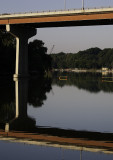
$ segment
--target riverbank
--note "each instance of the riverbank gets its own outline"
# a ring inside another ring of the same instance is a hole
[[[78,73],[85,72],[90,72],[103,73],[104,74],[105,72],[105,74],[109,73],[113,73],[113,70],[110,70],[104,71],[101,69],[53,69],[53,71],[62,72],[74,72]]]

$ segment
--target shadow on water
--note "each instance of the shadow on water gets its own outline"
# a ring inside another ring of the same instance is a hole
[[[47,98],[46,93],[51,91],[52,87],[52,83],[58,85],[62,87],[66,85],[73,85],[91,92],[98,92],[102,90],[106,92],[111,92],[113,91],[113,87],[112,87],[105,83],[106,87],[102,87],[104,86],[102,83],[100,74],[95,75],[91,74],[84,74],[87,75],[81,74],[76,74],[68,73],[67,76],[68,76],[68,80],[64,82],[65,81],[60,81],[56,78],[53,78],[53,83],[51,79],[45,78],[31,79],[29,80],[25,79],[17,80],[17,79],[12,83],[10,79],[0,80],[0,91],[1,89],[0,97],[1,95],[0,104],[0,136],[5,137],[8,141],[8,138],[13,138],[20,139],[23,141],[26,139],[27,142],[30,141],[31,144],[35,142],[45,142],[47,146],[49,144],[69,146],[75,147],[76,146],[90,148],[90,149],[94,148],[100,151],[100,149],[105,152],[112,152],[113,154],[113,133],[105,133],[85,131],[69,130],[58,128],[44,127],[36,126],[36,121],[32,118],[27,115],[27,105],[30,104],[34,106],[35,107],[40,107],[44,104],[43,103]],[[59,73],[54,76],[59,77]]]

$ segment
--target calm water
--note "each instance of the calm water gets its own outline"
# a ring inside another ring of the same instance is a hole
[[[112,128],[113,120],[113,90],[112,75],[103,75],[100,73],[97,74],[93,73],[54,73],[51,78],[32,78],[28,80],[24,80],[14,81],[10,78],[6,77],[0,79],[0,91],[1,89],[0,98],[0,156],[2,160],[11,159],[9,160],[18,159],[16,160],[23,159],[33,160],[37,159],[41,160],[45,159],[54,160],[52,159],[61,160],[72,160],[77,159],[88,160],[92,159],[101,160],[109,160],[113,159],[113,147],[102,144],[96,144],[103,141],[104,141],[108,144],[113,142],[113,126]],[[72,138],[79,138],[79,140],[84,140],[86,141],[81,143],[75,142],[66,142]],[[59,80],[59,76],[68,76],[67,80]],[[40,135],[43,135],[43,138],[39,138]],[[45,139],[48,135],[50,139]],[[54,141],[50,138],[54,136]],[[66,139],[64,144],[64,142],[62,138]],[[92,142],[89,145],[89,139]],[[55,139],[57,137],[60,139]]]

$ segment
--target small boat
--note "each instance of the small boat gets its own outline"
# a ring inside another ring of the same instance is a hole
[[[59,76],[59,80],[67,80],[67,76]]]

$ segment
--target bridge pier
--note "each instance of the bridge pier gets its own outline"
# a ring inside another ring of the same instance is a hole
[[[28,71],[28,39],[34,36],[35,34],[36,36],[36,30],[35,28],[27,27],[22,27],[18,25],[19,26],[13,26],[8,24],[7,26],[6,24],[6,31],[13,35],[16,39],[16,64],[14,77],[16,78],[27,77],[29,76]]]

